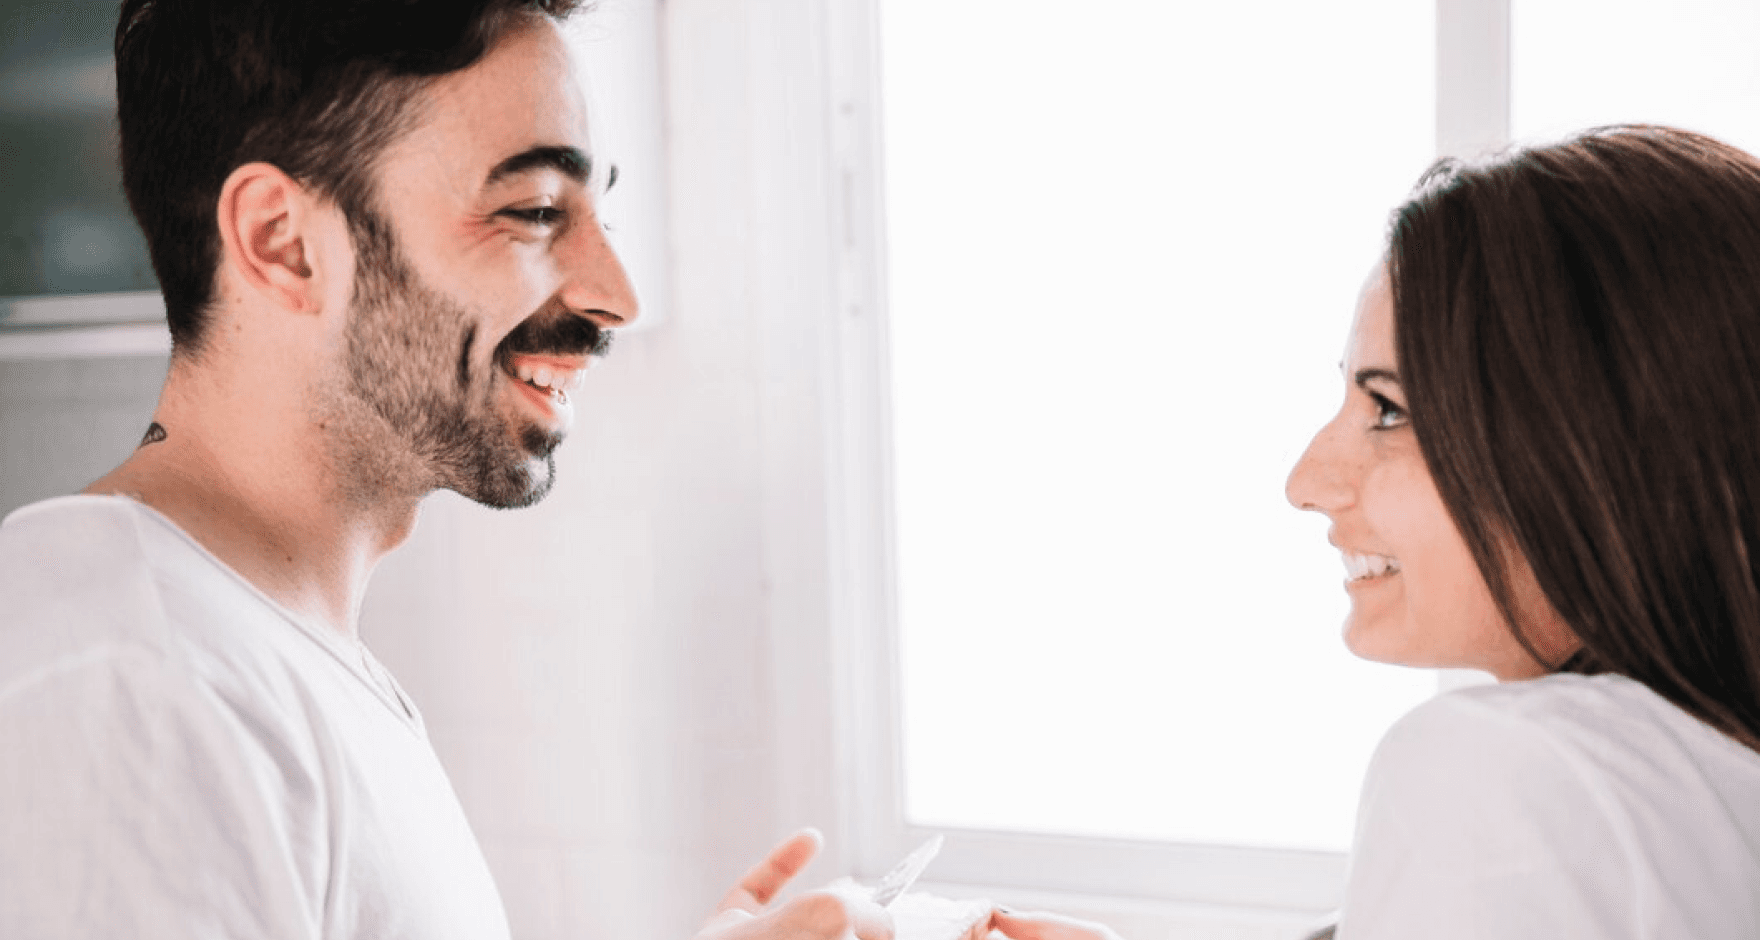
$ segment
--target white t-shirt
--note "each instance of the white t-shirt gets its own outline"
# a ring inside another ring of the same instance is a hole
[[[410,938],[506,938],[509,930],[495,885],[414,707],[361,645],[303,623],[248,584],[155,511],[121,497],[72,496],[23,507],[0,524],[0,938],[89,938]]]
[[[1366,777],[1338,940],[1479,940],[1677,938],[1696,940],[1760,939],[1760,754],[1706,725],[1633,680],[1617,676],[1555,676],[1456,691],[1426,702],[1396,723],[1379,747]]]

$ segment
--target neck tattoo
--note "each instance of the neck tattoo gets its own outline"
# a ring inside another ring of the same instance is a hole
[[[152,422],[147,430],[139,446],[142,447],[164,441],[167,437],[167,433],[164,427],[156,422]]]

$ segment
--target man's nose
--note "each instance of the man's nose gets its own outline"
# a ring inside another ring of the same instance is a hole
[[[587,317],[602,328],[628,327],[639,317],[639,302],[626,270],[602,227],[595,222],[570,241],[562,253],[561,261],[567,278],[559,297],[568,309]]]
[[[1292,468],[1286,483],[1286,499],[1297,509],[1330,513],[1349,505],[1353,492],[1340,444],[1335,420],[1320,429]]]

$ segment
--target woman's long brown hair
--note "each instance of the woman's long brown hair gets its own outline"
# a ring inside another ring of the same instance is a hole
[[[1517,637],[1534,652],[1514,614],[1507,574],[1515,552],[1530,565],[1545,596],[1583,642],[1582,650],[1554,670],[1627,675],[1749,746],[1760,750],[1760,602],[1755,553],[1760,541],[1760,160],[1713,139],[1668,127],[1630,126],[1594,130],[1557,145],[1510,152],[1482,163],[1440,162],[1392,219],[1389,248],[1397,353],[1414,429],[1436,485]]]

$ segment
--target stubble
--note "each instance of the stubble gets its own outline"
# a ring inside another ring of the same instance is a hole
[[[497,366],[474,365],[473,347],[480,341],[471,309],[420,281],[402,255],[388,221],[374,212],[355,212],[349,223],[358,258],[341,373],[321,400],[341,497],[367,507],[404,494],[418,495],[443,487],[491,508],[519,508],[538,502],[551,490],[555,475],[554,451],[561,439],[533,423],[514,428],[497,404]]]

